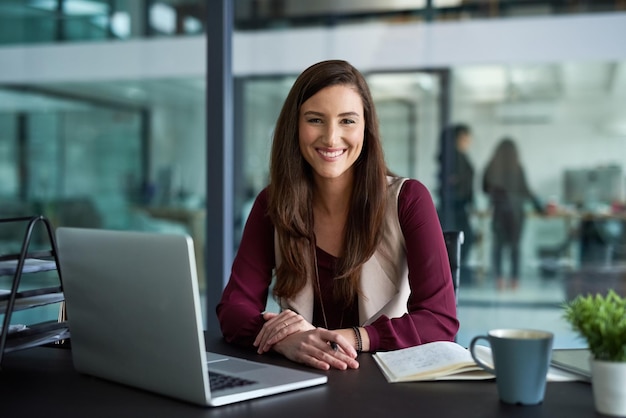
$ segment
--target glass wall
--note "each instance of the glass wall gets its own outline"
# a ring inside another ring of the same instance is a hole
[[[56,218],[59,224],[78,226],[98,226],[119,227],[127,223],[128,219],[120,210],[118,202],[135,201],[142,174],[141,113],[137,112],[108,109],[82,102],[58,102],[49,99],[48,109],[25,109],[10,113],[6,111],[1,114],[4,134],[1,140],[4,160],[2,166],[7,175],[3,177],[3,201],[10,204],[2,206],[3,217],[12,214],[6,213],[12,205],[25,205],[30,209],[19,211],[22,216],[26,212],[33,214],[44,209],[49,217]],[[21,98],[25,101],[40,96],[24,93]]]
[[[505,66],[469,66],[452,68],[449,97],[451,122],[462,122],[470,127],[473,138],[467,155],[474,167],[474,204],[470,221],[476,237],[473,243],[466,242],[462,250],[469,252],[470,276],[461,277],[459,308],[462,325],[459,342],[468,343],[471,336],[489,326],[509,326],[514,321],[521,326],[534,327],[538,318],[558,333],[557,345],[570,346],[580,344],[560,319],[560,303],[586,290],[603,290],[613,287],[626,294],[623,283],[614,274],[626,260],[626,172],[626,120],[620,110],[626,103],[626,67],[624,62],[569,62],[563,63]],[[445,91],[442,86],[440,73],[416,70],[412,72],[367,74],[377,106],[388,165],[398,174],[419,179],[430,189],[437,204],[439,135],[441,130],[441,105]],[[514,289],[510,283],[511,258],[504,252],[502,277],[510,284],[499,288],[493,264],[493,206],[482,186],[486,168],[502,138],[510,138],[516,143],[529,188],[542,205],[538,212],[529,198],[523,205],[524,223],[521,235],[519,286]],[[243,167],[248,184],[248,196],[253,196],[266,184],[273,125],[293,78],[255,78],[244,80],[243,112],[245,116]],[[242,205],[241,212],[246,213],[246,206]]]
[[[0,218],[43,215],[50,219],[53,227],[67,226],[182,233],[190,233],[196,244],[199,275],[202,287],[204,283],[203,253],[205,233],[204,229],[205,161],[204,84],[195,80],[137,80],[121,82],[73,83],[52,83],[24,88],[8,87],[0,88],[0,166],[2,177],[0,184]],[[16,251],[21,243],[23,231],[3,230],[0,234],[0,254]]]
[[[110,40],[122,40],[140,37],[151,37],[193,35],[205,32],[203,25],[207,1],[203,0],[80,0],[7,0],[0,3],[0,44],[13,44]]]
[[[128,211],[123,210],[132,190],[140,179],[142,167],[139,113],[108,109],[80,101],[56,100],[50,96],[12,90],[0,90],[0,96],[10,100],[3,103],[0,119],[0,165],[2,169],[0,218],[9,218],[45,215],[54,226],[99,227],[117,228],[128,227]],[[24,238],[26,223],[2,223],[0,227],[0,254],[19,253]],[[53,304],[42,309],[19,311],[12,319],[13,323],[29,324],[57,318],[59,305]],[[56,271],[32,275],[21,281],[20,289],[58,286]],[[35,230],[30,249],[50,248],[41,223]],[[10,288],[13,276],[2,276],[0,280],[0,289]]]

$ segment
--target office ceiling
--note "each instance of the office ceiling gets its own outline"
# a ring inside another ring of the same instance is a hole
[[[478,101],[552,100],[594,96],[600,95],[605,96],[626,97],[626,72],[624,63],[608,63],[589,62],[585,63],[570,63],[505,67],[499,66],[489,66],[460,68],[455,70],[456,92],[459,96]]]

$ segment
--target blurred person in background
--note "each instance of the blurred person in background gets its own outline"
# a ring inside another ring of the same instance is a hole
[[[439,196],[440,200],[439,215],[442,222],[443,231],[448,230],[464,231],[464,241],[461,256],[460,279],[462,283],[469,284],[473,282],[472,269],[468,266],[468,262],[472,246],[475,240],[475,234],[471,224],[471,214],[474,208],[474,168],[467,154],[472,142],[470,126],[462,123],[447,126],[442,132],[440,137],[439,164],[440,168],[439,179]]]
[[[483,191],[488,195],[492,212],[492,220],[491,224],[493,237],[492,246],[492,266],[497,288],[501,290],[508,286],[513,289],[517,289],[519,285],[520,267],[520,245],[525,219],[525,206],[527,202],[531,202],[537,212],[544,215],[544,208],[540,201],[531,191],[527,183],[524,169],[521,163],[515,142],[510,138],[504,138],[498,144],[486,168],[483,179]],[[504,252],[508,252],[510,261],[509,283],[503,272],[502,264]]]

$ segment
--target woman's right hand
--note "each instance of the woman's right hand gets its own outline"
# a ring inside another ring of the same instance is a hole
[[[283,339],[273,346],[274,350],[282,354],[286,357],[295,362],[301,363],[322,370],[328,370],[331,368],[342,370],[359,368],[359,364],[356,359],[357,353],[353,346],[340,333],[322,328],[316,328],[311,330],[294,333]]]

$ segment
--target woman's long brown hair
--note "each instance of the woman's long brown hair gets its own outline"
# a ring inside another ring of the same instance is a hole
[[[354,166],[354,185],[350,201],[350,210],[346,226],[343,253],[338,262],[335,295],[339,301],[352,304],[359,291],[359,279],[362,265],[372,256],[379,242],[386,203],[386,178],[387,170],[382,149],[376,112],[369,88],[362,74],[346,61],[330,60],[315,64],[308,68],[297,78],[284,103],[275,128],[271,155],[268,211],[277,233],[282,261],[276,272],[275,296],[279,298],[293,298],[305,285],[308,277],[315,277],[314,250],[315,242],[312,204],[313,194],[313,178],[312,169],[302,155],[299,146],[299,115],[302,104],[322,89],[336,85],[350,86],[358,92],[363,102],[365,125],[363,149]]]

